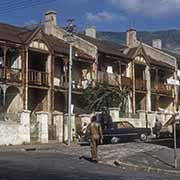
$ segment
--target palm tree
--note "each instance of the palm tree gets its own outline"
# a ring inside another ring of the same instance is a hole
[[[128,90],[124,88],[122,90],[118,85],[117,87],[111,86],[110,86],[107,84],[98,84],[94,87],[89,87],[84,91],[83,95],[83,99],[85,103],[85,107],[90,111],[102,111],[102,108],[105,107],[107,109],[111,107],[119,107],[119,108],[121,112],[125,112],[128,94],[129,92]]]

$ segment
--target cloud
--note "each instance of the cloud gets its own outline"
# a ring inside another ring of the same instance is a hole
[[[24,27],[25,26],[37,25],[38,23],[36,20],[32,19],[24,23]]]
[[[106,0],[115,6],[120,8],[121,10],[125,10],[127,14],[128,13],[141,13],[148,16],[155,16],[172,15],[180,13],[180,0]]]
[[[104,11],[100,12],[99,12],[95,14],[94,14],[90,12],[88,12],[86,13],[86,17],[88,21],[96,21],[97,22],[110,21],[114,20],[116,17],[116,15],[110,12]]]

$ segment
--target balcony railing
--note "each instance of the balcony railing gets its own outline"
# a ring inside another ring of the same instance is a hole
[[[97,81],[100,83],[105,84],[105,83],[109,85],[116,86],[118,86],[120,83],[120,75],[114,73],[110,73],[99,71],[98,72]]]
[[[122,87],[132,88],[132,80],[130,78],[123,76],[122,77],[118,74],[114,73],[110,73],[98,71],[97,82],[99,83],[103,83],[101,84],[105,83],[109,85],[115,86],[119,86],[121,84]]]
[[[1,67],[0,70],[0,79],[1,81],[16,82],[20,82],[22,79],[22,74],[20,69],[14,68]]]
[[[28,83],[32,85],[47,86],[48,86],[48,74],[49,73],[40,71],[34,70],[28,70]]]
[[[132,80],[130,78],[122,76],[121,79],[121,86],[123,87],[127,87],[131,89],[133,87]]]
[[[147,90],[146,84],[146,80],[136,79],[135,82],[135,88],[136,90],[145,91]]]
[[[172,87],[169,85],[165,84],[161,82],[155,83],[157,82],[151,82],[151,87],[152,91],[160,94],[168,95],[172,95]]]

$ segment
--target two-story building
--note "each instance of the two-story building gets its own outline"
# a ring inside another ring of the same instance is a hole
[[[179,69],[180,60],[179,56],[165,51],[161,49],[161,40],[153,41],[153,45],[151,46],[137,40],[136,30],[132,29],[127,31],[127,42],[126,46],[117,44],[110,42],[96,39],[96,32],[95,28],[87,28],[84,33],[74,35],[73,50],[72,81],[72,104],[74,104],[74,112],[79,113],[84,111],[80,101],[83,90],[90,84],[103,83],[107,83],[112,86],[126,87],[129,91],[128,102],[126,112],[135,114],[138,110],[149,112],[164,110],[168,112],[172,112],[177,109],[179,102],[178,88],[167,84],[167,79],[177,79],[177,69]],[[40,25],[32,29],[14,26],[6,24],[0,23],[0,113],[16,113],[23,110],[30,110],[32,118],[37,111],[44,111],[49,113],[49,125],[54,124],[52,116],[53,112],[67,112],[68,90],[68,74],[69,44],[66,38],[67,32],[62,28],[57,25],[57,17],[56,12],[50,11],[45,14],[45,19],[44,28]]]

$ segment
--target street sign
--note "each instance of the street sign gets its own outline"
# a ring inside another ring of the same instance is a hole
[[[167,80],[167,84],[171,85],[175,85],[179,86],[180,85],[179,80],[171,79],[172,78],[168,79]]]

